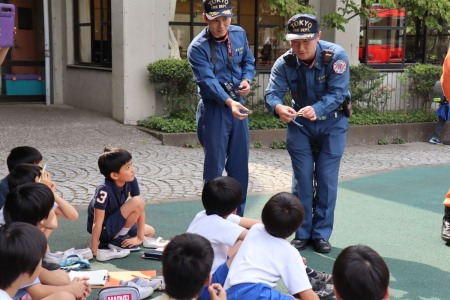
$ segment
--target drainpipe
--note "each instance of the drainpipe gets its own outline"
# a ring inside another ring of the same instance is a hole
[[[49,31],[49,9],[48,0],[43,0],[44,25],[44,40],[45,46],[44,44],[45,66],[45,72],[46,94],[46,105],[50,105],[51,99],[51,94],[50,71],[50,54]]]

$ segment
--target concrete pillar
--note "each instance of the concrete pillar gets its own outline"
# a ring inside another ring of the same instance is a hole
[[[155,90],[148,80],[147,64],[169,56],[168,43],[168,22],[169,2],[165,0],[135,0],[131,1],[111,0],[112,38],[112,117],[125,124],[132,124],[151,115],[155,115],[159,108],[156,99]]]
[[[51,88],[52,104],[64,104],[63,92],[64,82],[64,72],[67,61],[65,53],[67,52],[66,48],[67,38],[67,31],[66,8],[66,1],[49,1],[50,18],[49,23],[51,24],[50,29],[50,55],[51,67],[50,65],[51,73]],[[70,28],[74,28],[71,22]],[[73,30],[69,31],[73,33]]]

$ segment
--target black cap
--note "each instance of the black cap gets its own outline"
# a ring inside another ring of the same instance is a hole
[[[224,17],[232,17],[233,15],[232,11],[231,0],[203,0],[203,6],[206,17],[210,20],[223,16]]]
[[[316,38],[320,30],[318,22],[316,16],[309,14],[297,14],[290,18],[288,22],[287,29],[286,40],[289,41],[298,39],[307,40],[312,40]]]

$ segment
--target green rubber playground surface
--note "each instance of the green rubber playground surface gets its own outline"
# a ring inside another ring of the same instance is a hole
[[[315,253],[310,247],[301,252],[307,259],[307,264],[315,269],[331,273],[334,260],[343,248],[356,244],[365,244],[373,248],[383,256],[390,270],[391,299],[436,300],[450,299],[450,249],[440,238],[440,231],[443,212],[442,202],[450,185],[450,166],[440,166],[397,170],[346,181],[340,181],[333,234],[330,241],[333,247],[332,251],[326,255]],[[155,227],[158,236],[169,238],[185,231],[196,213],[202,209],[201,202],[197,200],[171,203],[146,205],[147,223]],[[72,247],[79,248],[87,247],[90,236],[86,231],[86,209],[79,209],[80,217],[76,223],[61,220],[59,229],[54,232],[49,241],[52,251],[65,250]],[[91,260],[92,269],[108,269],[112,271],[131,270],[155,270],[161,275],[161,263],[157,261],[145,260],[140,257],[144,249],[140,252],[131,253],[128,257],[101,263]],[[259,218],[262,208],[271,195],[250,195],[247,200],[246,217]],[[95,291],[90,298],[95,299]]]

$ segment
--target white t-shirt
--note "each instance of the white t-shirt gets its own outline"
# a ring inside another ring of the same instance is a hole
[[[234,259],[225,282],[224,287],[226,289],[238,284],[245,283],[265,283],[274,288],[278,280],[282,279],[290,294],[296,294],[305,290],[312,288],[306,273],[304,264],[300,253],[287,240],[270,235],[265,229],[263,224],[255,224],[248,232]]]
[[[214,259],[211,274],[215,272],[219,266],[226,262],[228,247],[233,247],[241,233],[246,229],[239,225],[240,217],[234,214],[230,215],[225,219],[217,215],[206,215],[205,209],[197,214],[187,230],[187,232],[199,234],[209,240],[214,251]]]
[[[12,299],[4,290],[0,289],[0,300],[12,300]]]

